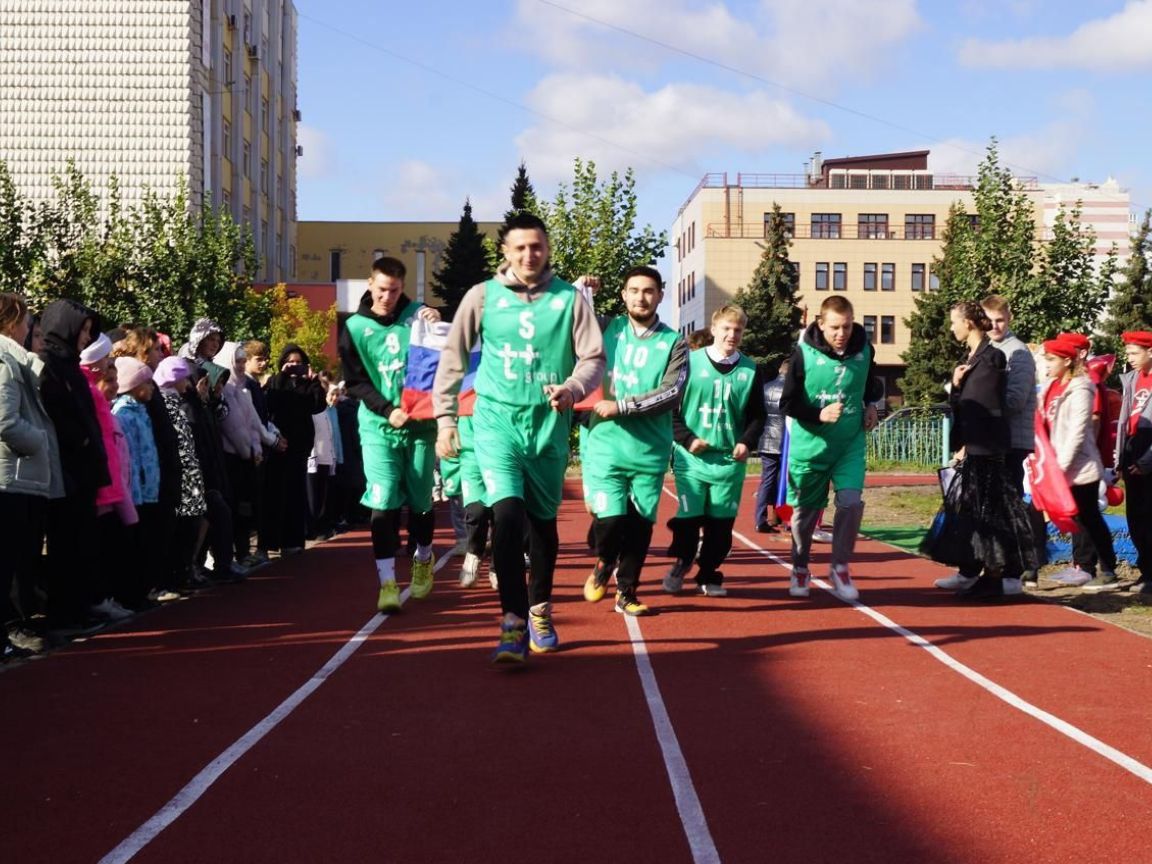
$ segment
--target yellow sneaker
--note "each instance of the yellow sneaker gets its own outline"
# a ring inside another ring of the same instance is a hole
[[[614,608],[616,612],[635,617],[647,615],[650,613],[649,607],[639,601],[634,594],[626,594],[622,592],[617,592],[615,604]]]
[[[583,590],[583,595],[586,601],[595,603],[603,599],[606,593],[608,583],[611,573],[601,560],[597,560],[593,570],[586,581]]]
[[[379,591],[377,608],[380,613],[394,613],[400,611],[401,607],[400,596],[400,589],[395,581],[389,581],[382,584]]]
[[[414,558],[412,562],[410,590],[411,596],[416,599],[422,599],[429,595],[433,587],[435,559],[433,555],[427,562],[422,562]]]

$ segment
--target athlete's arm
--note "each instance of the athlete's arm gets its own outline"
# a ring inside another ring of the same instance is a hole
[[[485,288],[482,283],[473,287],[464,295],[454,317],[446,342],[439,359],[432,392],[433,409],[439,428],[455,428],[458,408],[458,396],[462,381],[467,371],[470,353],[479,336],[484,306]]]
[[[574,369],[563,385],[571,394],[573,402],[577,402],[595,389],[602,380],[606,364],[601,330],[591,305],[585,302],[574,302],[573,309],[572,340],[576,361]]]
[[[395,406],[378,391],[372,383],[358,351],[353,343],[347,328],[345,326],[339,337],[338,349],[344,374],[344,380],[348,393],[361,401],[367,408],[381,417],[388,418]]]
[[[673,409],[681,399],[688,372],[688,351],[686,342],[679,336],[672,350],[662,381],[657,389],[625,398],[617,401],[617,407],[620,414],[627,415],[664,413]]]

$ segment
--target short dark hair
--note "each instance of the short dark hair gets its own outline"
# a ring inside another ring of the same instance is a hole
[[[501,228],[500,235],[501,242],[503,242],[509,232],[513,230],[538,230],[548,237],[548,230],[544,222],[539,216],[527,211],[521,211],[508,219]]]
[[[380,273],[384,275],[402,280],[406,279],[406,267],[399,259],[387,256],[382,256],[374,261],[371,268],[372,273]]]
[[[624,274],[623,283],[625,287],[630,279],[637,276],[646,277],[655,281],[660,291],[664,291],[664,283],[659,271],[652,267],[647,265],[639,265],[631,268]]]

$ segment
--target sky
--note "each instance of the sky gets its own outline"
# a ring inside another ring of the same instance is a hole
[[[571,183],[573,159],[593,160],[601,174],[634,169],[641,222],[666,230],[702,176],[711,172],[800,174],[815,150],[826,158],[926,149],[935,172],[973,174],[992,135],[998,138],[1001,162],[1018,174],[1053,181],[1115,179],[1131,193],[1133,212],[1152,206],[1152,115],[1147,94],[1152,62],[1152,0],[1078,2],[1030,0],[726,0],[339,0],[294,0],[299,14],[299,126],[298,215],[299,220],[456,221],[467,197],[478,221],[501,219],[518,164],[523,160],[539,195],[551,199],[560,183]]]

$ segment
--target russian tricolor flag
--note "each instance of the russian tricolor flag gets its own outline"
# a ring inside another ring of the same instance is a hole
[[[451,324],[447,322],[428,322],[418,317],[412,322],[401,409],[413,419],[422,420],[434,419],[432,400],[432,389],[441,354],[446,343]],[[480,359],[480,344],[473,347],[469,360],[469,365],[459,396],[459,416],[471,415],[475,397],[473,383]]]

